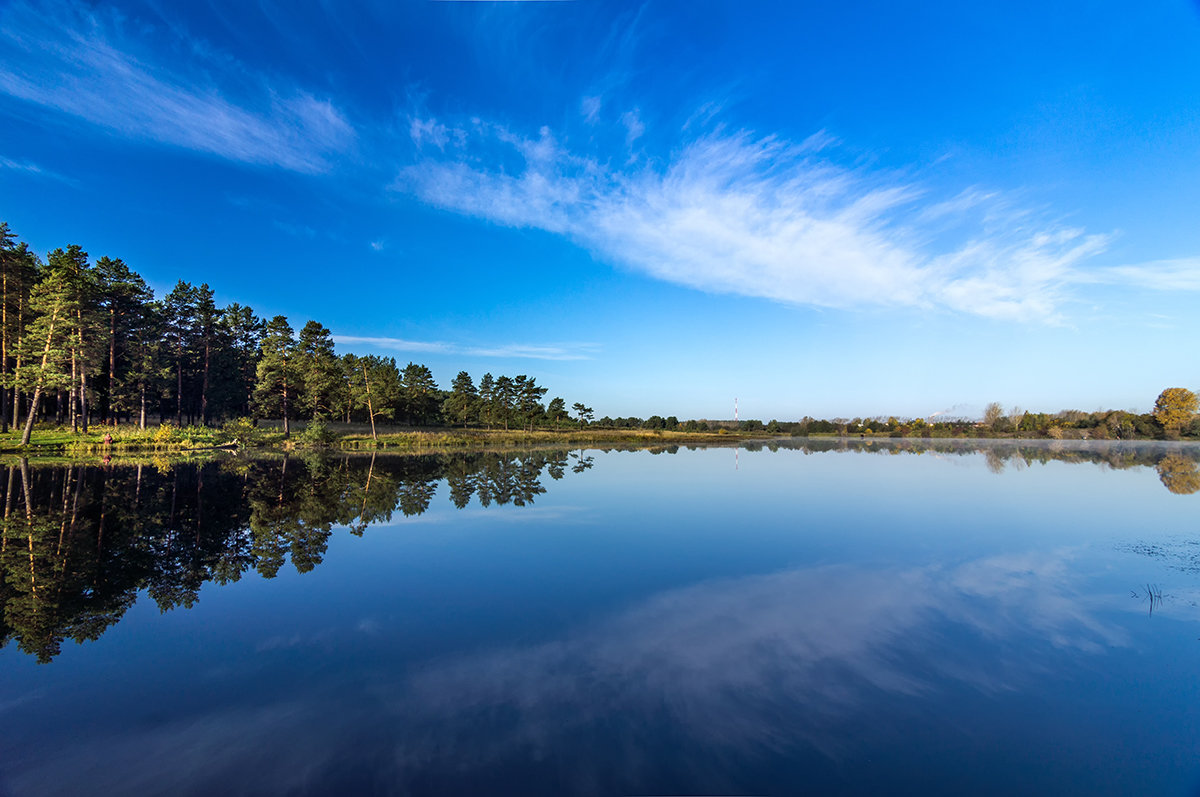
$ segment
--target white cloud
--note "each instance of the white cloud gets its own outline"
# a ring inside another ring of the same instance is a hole
[[[419,148],[426,144],[431,144],[440,150],[444,150],[448,144],[452,142],[462,145],[466,139],[466,131],[459,129],[452,129],[432,119],[424,119],[415,117],[410,120],[410,137]]]
[[[0,157],[0,169],[6,169],[23,173],[34,176],[46,178],[74,185],[77,185],[76,181],[52,171],[46,170],[34,163],[27,161],[17,161],[1,156]]]
[[[645,125],[641,120],[637,109],[624,113],[621,118],[622,123],[626,129],[626,146],[632,146],[636,140],[642,137],[645,131]]]
[[[594,124],[598,121],[602,103],[601,98],[597,96],[586,96],[581,100],[580,109],[585,121],[589,124]]]
[[[569,346],[532,344],[508,344],[492,347],[466,347],[461,352],[470,356],[504,358],[523,358],[547,360],[578,360],[589,359],[599,348],[593,344],[574,344]]]
[[[334,335],[335,343],[347,346],[364,345],[376,348],[406,352],[440,354],[453,354],[476,357],[495,358],[531,359],[561,361],[590,359],[600,348],[593,343],[537,344],[507,343],[490,346],[475,346],[436,341],[417,341],[388,337]]]
[[[1200,291],[1200,258],[1185,258],[1150,262],[1142,264],[1114,267],[1102,270],[1095,276],[1098,281],[1124,284],[1147,289],[1163,291]]]
[[[400,172],[392,187],[435,206],[507,226],[535,228],[566,235],[611,261],[667,281],[707,291],[766,298],[792,304],[847,308],[871,305],[939,308],[1002,319],[1055,321],[1080,264],[1104,248],[1108,238],[1049,222],[1037,224],[1030,213],[1012,208],[995,193],[972,188],[951,199],[931,199],[927,188],[891,175],[874,175],[841,167],[820,155],[836,142],[824,130],[798,144],[749,134],[720,132],[695,138],[662,162],[620,167],[568,150],[544,127],[535,138],[523,137],[504,127],[478,124],[463,144],[436,157],[424,157]],[[630,143],[645,131],[638,116],[627,114],[621,121]]]
[[[442,342],[433,342],[413,341],[389,337],[373,337],[333,335],[334,343],[348,346],[363,345],[405,352],[444,354],[453,352],[453,345]]]
[[[205,54],[205,47],[188,47],[202,61],[194,66],[195,77],[172,71],[145,54],[136,39],[125,35],[117,18],[110,19],[66,3],[37,8],[19,2],[9,7],[0,20],[0,92],[75,117],[127,137],[177,146],[241,162],[275,166],[301,172],[320,172],[329,169],[331,156],[352,148],[357,135],[345,117],[332,103],[298,88],[274,85],[237,64]],[[244,96],[235,98],[217,82],[222,75],[228,86]]]

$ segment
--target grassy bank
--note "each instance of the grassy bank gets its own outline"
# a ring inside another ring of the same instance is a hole
[[[585,428],[554,430],[420,429],[383,428],[374,439],[368,426],[355,424],[293,424],[293,434],[285,437],[279,422],[263,422],[256,426],[247,421],[236,421],[217,427],[160,425],[141,430],[134,426],[92,426],[86,434],[59,427],[35,428],[29,445],[21,447],[19,430],[0,434],[0,453],[39,456],[175,455],[222,449],[294,450],[324,448],[358,451],[381,450],[427,450],[488,447],[495,448],[556,445],[571,446],[602,446],[708,443],[749,437],[723,430],[709,433]]]

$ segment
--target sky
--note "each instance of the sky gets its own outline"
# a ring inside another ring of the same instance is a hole
[[[211,285],[219,303],[249,304],[261,316],[287,315],[296,329],[312,318],[332,329],[339,353],[376,353],[428,365],[444,389],[457,372],[530,375],[569,404],[582,400],[600,416],[732,418],[769,418],[975,415],[991,400],[1035,411],[1114,408],[1147,411],[1166,386],[1200,387],[1200,2],[882,2],[472,2],[27,2],[0,2],[0,219],[40,254],[75,243],[92,255],[122,258],[162,296],[179,280]]]

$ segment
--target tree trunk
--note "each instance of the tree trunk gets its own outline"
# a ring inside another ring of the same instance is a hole
[[[103,409],[102,418],[106,423],[110,418],[112,413],[115,379],[116,355],[115,306],[110,306],[110,329],[109,352],[109,367],[106,404]]]
[[[16,353],[13,373],[14,381],[13,399],[12,422],[14,426],[19,422],[20,414],[20,403],[21,391],[16,386],[21,370],[21,346],[24,335],[23,323],[24,297],[19,295],[18,302],[17,315],[18,335],[16,343]]]
[[[146,429],[146,387],[145,380],[143,379],[139,382],[140,398],[140,406],[139,429],[144,430]]]
[[[78,433],[78,425],[77,404],[75,395],[77,380],[77,366],[76,349],[72,346],[71,365],[71,380],[69,392],[69,417],[73,433]]]
[[[7,375],[8,371],[8,341],[9,335],[8,310],[8,270],[5,266],[2,280],[3,284],[0,290],[0,374]],[[0,432],[7,433],[9,429],[9,419],[7,397],[7,386],[0,383]]]
[[[182,342],[180,338],[177,348],[177,403],[176,426],[182,426],[182,360],[183,356],[182,351]]]
[[[364,381],[370,421],[372,433],[373,441],[377,441],[377,437],[374,417],[373,407],[366,366],[364,361],[363,365]]]
[[[289,408],[288,405],[288,386],[285,374],[282,385],[282,403],[283,427],[285,438],[290,436]]]
[[[203,372],[201,402],[201,425],[208,426],[208,392],[209,386],[210,352],[211,347],[209,342],[206,338],[205,343],[204,367]]]
[[[42,359],[42,368],[38,375],[27,421],[22,435],[21,446],[25,446],[29,444],[39,402],[43,389],[45,370],[48,366],[54,329],[57,320],[58,306],[54,306],[51,317]]]
[[[86,359],[83,355],[84,350],[83,333],[83,324],[81,311],[78,311],[78,344],[80,356],[79,369],[79,399],[81,426],[81,430],[85,435],[88,431],[88,415],[87,388]]]

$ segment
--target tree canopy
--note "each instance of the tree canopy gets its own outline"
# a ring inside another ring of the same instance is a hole
[[[1198,400],[1196,394],[1185,388],[1174,387],[1163,390],[1157,398],[1153,412],[1154,417],[1166,430],[1177,431],[1192,419],[1198,408]]]

